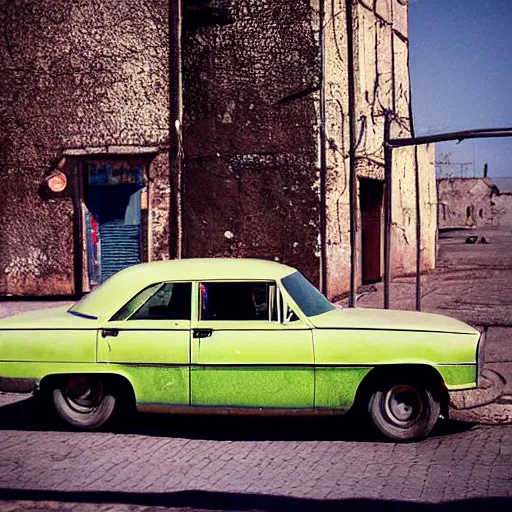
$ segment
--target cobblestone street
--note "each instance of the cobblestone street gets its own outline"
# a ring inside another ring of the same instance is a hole
[[[0,406],[0,486],[3,499],[0,503],[0,510],[36,510],[43,507],[68,510],[144,510],[158,506],[185,509],[244,510],[276,510],[282,508],[313,510],[335,509],[342,505],[347,510],[376,505],[391,509],[410,509],[410,503],[442,503],[447,507],[468,506],[467,499],[500,498],[495,504],[503,507],[512,505],[512,427],[487,427],[451,422],[440,428],[434,436],[420,443],[407,444],[377,443],[357,432],[351,425],[330,419],[267,419],[192,417],[187,418],[140,416],[130,421],[120,431],[86,433],[57,430],[34,417],[36,409],[31,398]],[[475,505],[490,506],[476,500]]]

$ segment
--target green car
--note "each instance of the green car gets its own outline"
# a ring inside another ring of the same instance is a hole
[[[441,414],[446,414],[450,391],[477,387],[479,331],[453,318],[425,313],[370,309],[338,309],[295,269],[275,262],[245,259],[192,259],[145,263],[121,271],[71,307],[27,313],[0,320],[0,391],[36,392],[50,401],[62,418],[75,427],[93,429],[102,426],[119,407],[134,406],[140,411],[183,413],[341,414],[353,409],[362,410],[382,434],[394,440],[412,440],[428,436]]]

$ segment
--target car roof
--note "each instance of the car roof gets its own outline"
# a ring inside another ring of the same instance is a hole
[[[166,281],[197,281],[220,280],[278,280],[297,271],[293,268],[273,261],[253,259],[213,258],[198,258],[196,259],[187,259],[159,261],[131,266],[117,273],[90,294],[86,296],[72,308],[74,312],[89,316],[100,317],[110,316],[114,313],[138,292],[153,284]]]
[[[181,280],[197,281],[204,280],[231,279],[279,279],[296,271],[291,267],[273,261],[244,258],[197,258],[193,259],[166,260],[140,264],[132,266],[118,273],[117,275],[127,279],[140,278],[160,281]]]

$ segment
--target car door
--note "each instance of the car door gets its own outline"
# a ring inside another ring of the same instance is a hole
[[[218,281],[199,283],[196,291],[198,304],[192,326],[191,353],[191,404],[197,406],[280,408],[312,408],[314,400],[314,381],[312,332],[308,326],[292,313],[285,318],[284,303],[276,283],[249,281]]]
[[[113,367],[129,377],[134,387],[138,404],[148,404],[189,405],[189,361],[191,314],[191,282],[172,283],[166,282],[153,285],[143,290],[134,297],[109,320],[102,327],[98,336],[98,362]]]

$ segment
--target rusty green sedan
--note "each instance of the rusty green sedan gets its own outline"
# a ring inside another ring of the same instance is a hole
[[[70,308],[59,308],[0,319],[0,391],[37,392],[68,423],[83,430],[102,427],[121,407],[134,406],[140,411],[183,413],[298,414],[341,414],[358,408],[382,435],[394,440],[411,440],[426,437],[449,405],[449,392],[476,387],[479,331],[453,318],[425,313],[369,309],[338,309],[295,269],[275,262],[244,259],[190,259],[141,264],[119,272]]]

